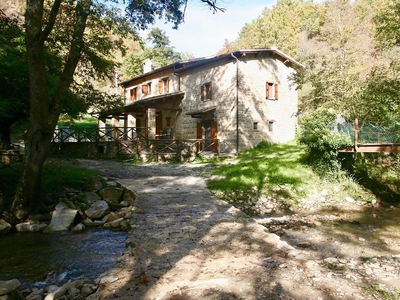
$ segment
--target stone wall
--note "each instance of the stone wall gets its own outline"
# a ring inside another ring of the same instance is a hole
[[[218,122],[218,137],[220,144],[229,141],[236,143],[237,122],[236,117],[238,102],[239,127],[239,152],[253,147],[264,140],[276,143],[284,143],[294,139],[297,122],[297,91],[290,84],[288,77],[293,70],[276,57],[271,57],[268,53],[258,55],[250,54],[241,58],[239,64],[233,58],[230,62],[220,61],[181,74],[181,88],[185,95],[181,105],[182,111],[175,125],[175,138],[196,138],[197,123],[210,118]],[[279,100],[272,100],[266,99],[266,82],[272,82],[278,84]],[[200,86],[208,82],[212,82],[212,100],[201,101]],[[198,111],[216,106],[215,112],[211,115],[204,114],[201,118],[193,118],[186,113]],[[238,73],[239,90],[236,89],[236,81]]]

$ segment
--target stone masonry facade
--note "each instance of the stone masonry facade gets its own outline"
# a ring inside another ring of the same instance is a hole
[[[218,140],[209,150],[220,152],[239,153],[255,146],[262,141],[274,143],[284,143],[294,139],[297,122],[297,92],[288,77],[301,65],[288,56],[276,49],[250,49],[236,51],[222,55],[176,63],[156,70],[150,70],[148,63],[144,74],[121,83],[124,89],[125,105],[120,108],[100,113],[99,120],[105,120],[109,118],[123,121],[126,127],[142,127],[147,139],[165,138],[178,140],[203,139],[206,144]]]

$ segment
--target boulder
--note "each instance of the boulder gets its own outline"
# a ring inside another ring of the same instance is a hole
[[[119,203],[123,193],[123,189],[122,189],[118,187],[108,187],[103,189],[98,192],[99,196],[101,196],[104,200],[112,202]]]
[[[72,209],[68,207],[68,205],[62,202],[61,202],[57,204],[57,205],[54,212],[53,213],[52,218],[50,224],[42,231],[44,232],[65,231],[69,230],[71,228],[78,213],[76,209]]]
[[[47,224],[43,223],[39,224],[32,224],[28,222],[23,222],[25,223],[20,223],[16,225],[16,228],[18,232],[39,232],[43,231]]]
[[[109,207],[106,201],[102,200],[101,201],[97,201],[92,204],[89,209],[85,210],[85,214],[91,219],[93,220],[100,219],[109,213]]]
[[[9,294],[13,292],[19,288],[21,284],[19,280],[17,279],[11,279],[13,280],[4,281],[0,281],[0,296],[3,295]]]
[[[8,234],[12,227],[9,223],[2,219],[0,219],[0,235]]]

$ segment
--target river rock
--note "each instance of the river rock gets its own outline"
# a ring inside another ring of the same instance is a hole
[[[95,202],[96,201],[102,200],[101,199],[101,198],[97,193],[93,192],[86,192],[86,199],[89,204],[91,204]]]
[[[0,296],[3,295],[9,294],[13,292],[18,289],[21,284],[19,280],[17,279],[11,279],[13,280],[4,281],[0,281]]]
[[[105,186],[105,182],[103,178],[99,177],[91,177],[84,182],[84,187],[86,191],[90,192],[97,191],[101,189]]]
[[[18,232],[39,232],[43,231],[47,224],[43,223],[39,224],[32,224],[28,222],[23,222],[25,223],[20,223],[16,225],[16,228]]]
[[[94,293],[94,292],[97,288],[97,286],[92,284],[85,284],[82,288],[80,292],[82,296],[86,297]]]
[[[108,187],[103,189],[98,192],[99,196],[101,196],[104,200],[117,203],[119,202],[121,198],[124,190],[118,187]]]
[[[100,219],[109,213],[109,207],[106,201],[102,200],[101,201],[97,201],[92,204],[89,209],[85,210],[85,214],[91,219],[93,220]]]
[[[76,225],[71,229],[71,232],[76,233],[81,233],[85,231],[85,225],[81,223],[80,223]]]
[[[123,197],[123,201],[127,202],[128,203],[132,206],[133,205],[135,200],[136,200],[137,196],[133,191],[129,190],[124,190]]]
[[[43,231],[43,232],[66,231],[70,229],[71,228],[78,213],[76,209],[72,209],[67,206],[68,205],[62,202],[61,202],[59,203],[58,203],[53,213],[52,218],[50,223]]]
[[[26,298],[26,300],[43,300],[44,296],[43,290],[35,289],[34,289],[29,293],[28,294],[26,290],[22,291],[23,295],[27,295]]]
[[[67,294],[70,298],[76,299],[79,295],[80,294],[80,290],[77,288],[70,288],[72,289],[68,289]]]
[[[57,299],[62,296],[66,294],[67,290],[66,291],[65,287],[61,287],[59,288],[53,292],[48,294],[44,299],[45,300],[52,300]]]
[[[121,218],[114,220],[110,222],[108,222],[104,224],[104,228],[110,229],[114,229],[120,227],[122,221],[124,221],[124,218]]]
[[[30,295],[25,298],[27,300],[43,300],[43,296],[39,295]]]
[[[106,220],[107,224],[109,222],[111,222],[120,218],[119,214],[116,212],[110,212],[110,213],[107,218],[107,222]]]
[[[0,219],[0,235],[8,234],[12,227],[9,223],[2,219]]]

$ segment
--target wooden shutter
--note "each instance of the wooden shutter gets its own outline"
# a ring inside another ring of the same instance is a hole
[[[130,90],[130,99],[131,101],[135,101],[136,99],[136,92],[137,90],[138,89],[134,88]]]
[[[266,99],[270,99],[269,98],[270,85],[269,82],[266,82],[266,93],[265,91],[266,95]]]
[[[198,124],[197,122],[197,127],[196,138],[200,141],[197,141],[197,146],[196,144],[197,152],[200,152],[202,149],[202,141],[201,143],[202,135],[202,124],[200,121]]]
[[[165,86],[164,89],[166,93],[169,93],[169,78],[166,78],[164,81]]]
[[[161,78],[158,83],[158,93],[161,94],[163,93],[163,81]]]
[[[209,98],[211,101],[212,97],[212,84],[210,81],[209,86]]]
[[[212,144],[211,148],[213,152],[218,152],[218,148],[217,133],[217,123],[216,121],[212,121],[211,124],[211,132]]]
[[[142,94],[147,95],[148,93],[148,85],[142,85]]]
[[[274,99],[277,100],[278,100],[278,84],[274,84]]]
[[[205,86],[203,84],[201,87],[201,100],[204,101],[205,95],[204,96],[205,92],[204,94],[205,91],[204,90]]]

